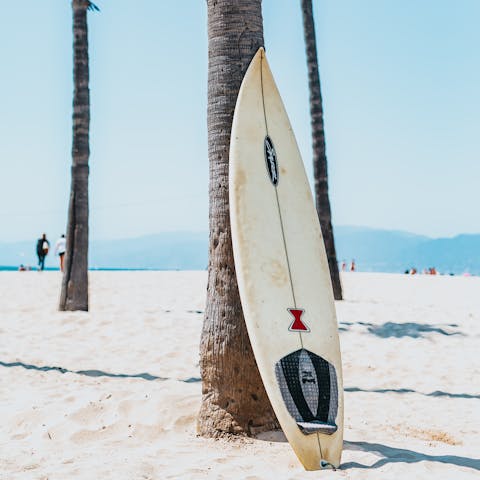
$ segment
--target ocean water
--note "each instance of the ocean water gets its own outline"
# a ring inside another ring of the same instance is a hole
[[[181,269],[172,269],[150,268],[105,268],[91,267],[88,271],[178,271]],[[0,271],[18,271],[20,267],[16,266],[0,266]],[[45,267],[44,271],[59,271],[59,268],[49,267]],[[29,271],[37,271],[37,267],[30,267]]]

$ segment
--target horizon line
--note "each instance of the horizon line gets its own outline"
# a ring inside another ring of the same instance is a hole
[[[452,239],[462,236],[475,236],[480,235],[480,232],[472,233],[463,232],[447,235],[436,235],[419,233],[407,230],[393,228],[369,226],[365,225],[343,224],[334,224],[332,229],[341,228],[353,228],[376,231],[407,234],[410,235],[427,238],[431,240]],[[102,237],[89,239],[90,242],[106,242],[128,240],[135,240],[147,237],[151,237],[172,234],[210,235],[208,230],[197,230],[179,229],[177,230],[167,230],[158,232],[146,233],[134,236]],[[13,244],[17,243],[30,242],[35,241],[31,239],[13,240],[0,240],[0,244]]]

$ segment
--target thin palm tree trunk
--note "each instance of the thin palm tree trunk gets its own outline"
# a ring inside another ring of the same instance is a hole
[[[316,206],[326,250],[335,300],[342,300],[342,292],[336,255],[331,217],[331,212],[328,191],[328,178],[322,100],[319,75],[315,31],[312,7],[312,0],[301,0],[308,71],[310,98],[310,104],[313,150],[313,163]]]
[[[87,11],[90,4],[88,0],[72,0],[73,20],[74,80],[73,117],[72,165],[71,174],[71,188],[66,237],[66,245],[65,264],[59,310],[88,310],[88,213],[89,137],[90,109],[89,88],[89,69],[88,46]]]
[[[208,149],[210,168],[210,207],[209,214],[210,232],[207,300],[200,349],[200,364],[202,380],[202,404],[198,419],[198,432],[206,436],[220,436],[226,434],[250,434],[279,427],[262,383],[251,347],[244,320],[236,280],[232,248],[229,216],[228,175],[230,134],[234,109],[240,85],[247,68],[258,48],[263,45],[263,27],[261,11],[261,0],[207,0],[209,52],[208,83]]]

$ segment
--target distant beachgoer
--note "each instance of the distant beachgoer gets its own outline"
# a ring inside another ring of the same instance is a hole
[[[357,269],[356,268],[355,260],[352,260],[350,268],[350,271],[353,272]]]
[[[413,275],[417,274],[417,270],[414,266],[410,271],[410,274]]]
[[[46,234],[44,233],[41,238],[37,240],[36,251],[38,258],[38,269],[42,271],[44,270],[45,261],[45,257],[47,256],[50,246],[50,244],[46,237]]]
[[[341,265],[341,269],[342,271],[346,271],[347,265],[345,260],[343,260]]]
[[[55,247],[55,254],[59,255],[60,267],[60,271],[63,272],[64,270],[64,259],[66,248],[66,242],[65,235],[62,234],[60,238],[57,241]]]
[[[26,267],[22,264],[21,264],[18,269],[18,271],[26,271]]]

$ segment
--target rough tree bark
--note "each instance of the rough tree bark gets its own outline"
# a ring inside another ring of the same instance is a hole
[[[210,170],[210,185],[209,189],[210,205],[209,215],[210,233],[207,301],[200,348],[200,364],[202,380],[202,403],[197,424],[200,435],[217,437],[227,434],[240,434],[249,435],[279,427],[267,396],[253,355],[244,320],[236,280],[231,241],[228,190],[228,171],[230,136],[233,113],[240,85],[247,68],[258,48],[263,45],[263,27],[261,9],[261,0],[207,0],[209,60],[208,73],[208,147]]]
[[[315,30],[312,7],[312,0],[301,0],[306,51],[309,83],[311,121],[313,149],[313,160],[315,195],[316,206],[326,250],[335,300],[342,300],[342,291],[335,248],[328,191],[328,177],[322,101],[317,54]]]
[[[72,164],[71,173],[71,188],[66,237],[66,249],[64,270],[59,309],[64,310],[88,310],[88,213],[89,137],[90,109],[89,88],[89,72],[87,10],[96,7],[87,0],[72,0],[73,22],[73,45],[74,81],[73,114]]]

